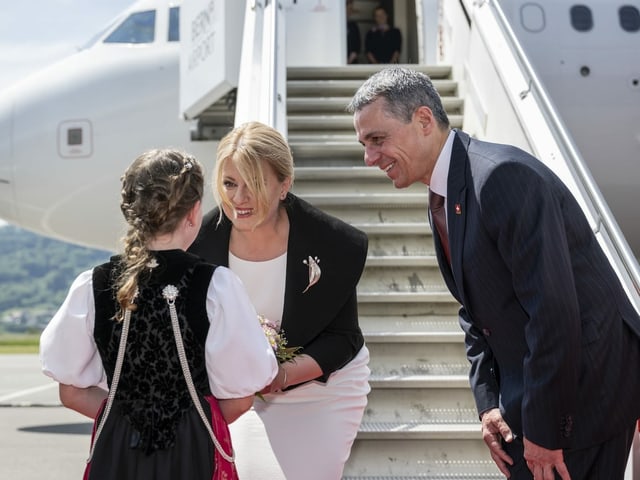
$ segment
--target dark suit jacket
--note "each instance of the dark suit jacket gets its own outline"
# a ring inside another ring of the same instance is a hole
[[[328,215],[290,193],[285,201],[290,224],[287,258],[284,309],[281,327],[288,341],[288,346],[302,346],[302,352],[316,359],[324,374],[319,380],[325,381],[331,373],[347,364],[359,351],[365,342],[358,321],[356,287],[364,268],[368,243],[366,234],[338,219]],[[225,215],[218,225],[220,210],[216,208],[205,215],[199,235],[189,250],[211,263],[228,267],[228,257],[231,222]],[[309,282],[309,268],[302,260],[307,260],[309,256],[318,257],[321,276],[317,283],[303,293]]]
[[[479,413],[498,405],[515,433],[547,448],[581,448],[597,444],[629,427],[640,414],[640,389],[638,380],[640,320],[591,229],[579,205],[561,180],[541,162],[518,148],[478,141],[457,130],[453,148],[447,186],[448,223],[452,262],[451,268],[444,258],[438,235],[434,236],[441,271],[450,290],[462,306],[459,316],[471,365],[470,380]]]

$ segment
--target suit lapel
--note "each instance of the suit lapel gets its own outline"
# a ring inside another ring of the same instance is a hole
[[[469,136],[457,130],[453,145],[447,184],[447,218],[452,264],[447,273],[449,278],[445,274],[445,279],[451,291],[461,304],[466,304],[465,297],[462,266],[466,220],[468,211],[467,202],[468,186],[467,188],[468,155],[467,150],[469,142]]]
[[[286,280],[282,328],[286,332],[287,340],[292,341],[299,339],[306,343],[310,338],[314,338],[327,323],[327,318],[331,318],[333,314],[332,306],[326,304],[326,298],[335,298],[331,279],[333,257],[341,255],[338,250],[327,252],[325,245],[332,244],[329,231],[319,231],[317,223],[313,223],[314,214],[308,205],[291,195],[287,201],[287,211],[289,218],[289,232],[286,275]],[[322,274],[319,282],[307,291],[303,293],[309,282],[309,268],[306,262],[309,256],[319,257]],[[345,262],[337,261],[346,268]]]

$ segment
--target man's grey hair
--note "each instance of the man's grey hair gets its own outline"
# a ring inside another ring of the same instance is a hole
[[[405,67],[394,66],[385,68],[374,74],[359,88],[346,108],[349,113],[356,113],[380,98],[385,99],[385,112],[395,118],[406,123],[410,122],[415,111],[422,106],[426,106],[430,108],[440,128],[449,128],[449,120],[444,108],[440,97],[431,80],[427,75]]]

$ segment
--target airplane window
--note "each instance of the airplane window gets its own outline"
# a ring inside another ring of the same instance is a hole
[[[545,27],[545,13],[543,9],[540,5],[533,3],[527,3],[522,6],[520,11],[522,27],[530,32],[541,32]]]
[[[169,24],[168,41],[170,42],[179,41],[180,37],[179,33],[179,7],[172,7],[169,11]]]
[[[92,124],[87,120],[72,120],[62,121],[58,126],[58,154],[63,158],[79,158],[91,156],[93,150],[92,133]]]
[[[104,43],[130,43],[134,44],[149,43],[154,42],[155,22],[156,13],[155,10],[146,11],[133,13],[122,22],[104,41]]]
[[[620,24],[623,29],[628,32],[636,32],[640,30],[640,11],[634,6],[627,5],[620,8],[619,11],[619,16]]]
[[[73,146],[74,145],[82,145],[82,129],[80,128],[69,128],[67,132],[67,145]]]
[[[574,5],[570,10],[571,22],[573,27],[578,31],[585,32],[591,30],[593,27],[593,18],[591,10],[587,6],[583,5]]]

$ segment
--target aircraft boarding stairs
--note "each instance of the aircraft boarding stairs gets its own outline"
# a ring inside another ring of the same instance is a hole
[[[458,304],[448,291],[439,273],[427,217],[428,188],[422,184],[398,191],[379,169],[364,167],[362,146],[357,143],[350,113],[345,113],[345,107],[356,90],[376,68],[370,64],[335,68],[288,68],[287,88],[288,138],[293,151],[296,170],[293,192],[311,203],[365,231],[369,237],[369,251],[365,271],[358,287],[360,321],[371,356],[371,391],[362,423],[342,480],[443,479],[503,479],[491,460],[480,435],[480,426],[468,382],[468,363],[465,356],[462,332],[457,322]],[[413,67],[430,75],[442,97],[453,127],[462,127],[463,100],[456,98],[457,89],[449,67]]]

